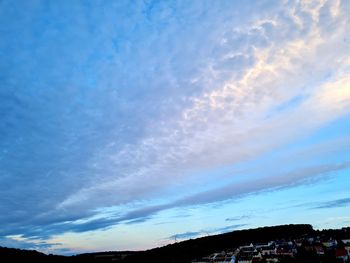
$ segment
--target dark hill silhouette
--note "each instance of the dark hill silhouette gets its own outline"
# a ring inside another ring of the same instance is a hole
[[[286,225],[235,231],[227,233],[187,240],[173,244],[144,251],[133,252],[131,251],[113,251],[107,252],[89,253],[72,256],[62,256],[48,255],[35,251],[5,248],[0,247],[0,262],[60,262],[64,263],[93,262],[112,262],[132,263],[141,262],[145,263],[170,262],[178,263],[183,262],[191,262],[191,260],[205,256],[212,253],[234,248],[244,244],[255,243],[262,243],[274,240],[287,240],[304,236],[331,236],[335,238],[349,238],[350,234],[350,229],[314,231],[311,225],[303,224],[297,225]],[[308,262],[299,257],[298,262]]]
[[[65,262],[66,257],[62,256],[52,255],[47,255],[43,253],[33,250],[26,250],[11,248],[0,247],[0,262],[4,263],[11,262],[61,262]]]
[[[193,259],[202,257],[211,253],[239,246],[246,243],[257,242],[266,242],[271,240],[297,237],[304,235],[312,234],[314,231],[311,225],[305,225],[286,225],[245,230],[234,231],[232,232],[189,240],[162,247],[140,252],[125,259],[124,262],[142,262],[146,263],[150,262],[154,263],[161,262],[189,262]]]

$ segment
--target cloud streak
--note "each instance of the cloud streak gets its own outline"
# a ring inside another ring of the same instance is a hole
[[[313,208],[317,209],[323,209],[334,208],[345,207],[350,205],[350,198],[342,198],[344,199],[340,199],[324,202],[319,204],[319,205]]]
[[[238,216],[226,218],[225,221],[237,221],[249,219],[252,217],[248,215],[241,215],[243,216]]]
[[[174,240],[175,239],[187,239],[194,238],[200,236],[218,233],[224,233],[232,231],[238,228],[241,228],[248,225],[246,224],[237,224],[233,225],[229,225],[224,227],[215,228],[211,228],[205,229],[199,231],[193,232],[187,232],[171,235],[168,239]]]

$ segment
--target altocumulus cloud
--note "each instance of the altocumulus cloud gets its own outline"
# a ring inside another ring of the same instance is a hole
[[[82,232],[108,228],[117,224],[143,222],[160,212],[172,208],[213,203],[311,182],[325,175],[350,168],[348,160],[344,159],[318,163],[307,154],[314,146],[307,145],[302,151],[311,162],[301,166],[296,159],[288,159],[296,152],[288,152],[271,162],[285,164],[279,173],[249,166],[249,162],[306,136],[350,114],[350,47],[345,37],[350,28],[348,15],[350,11],[349,0],[337,1],[305,1],[241,3],[229,1],[157,2],[137,1],[132,6],[125,2],[88,3],[84,2],[58,2],[2,1],[0,21],[2,36],[0,51],[3,55],[0,64],[0,137],[0,220],[2,236],[21,235],[27,238],[47,238],[67,232]],[[217,185],[217,177],[205,175],[205,171],[236,164],[246,165],[252,177],[243,173],[234,173],[221,179],[223,185]],[[321,157],[325,159],[328,153],[326,149]],[[322,145],[328,150],[333,145]]]

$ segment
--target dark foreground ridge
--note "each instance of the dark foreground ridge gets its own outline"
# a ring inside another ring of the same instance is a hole
[[[165,246],[144,251],[134,252],[130,251],[118,252],[108,252],[90,253],[72,256],[68,257],[64,256],[46,255],[40,252],[0,247],[0,262],[60,262],[65,263],[88,262],[114,262],[129,263],[140,262],[144,263],[187,262],[301,262],[309,263],[318,262],[350,262],[350,244],[346,244],[347,240],[350,240],[350,229],[346,228],[335,230],[330,230],[314,231],[311,225],[300,225],[286,225],[245,230],[234,231],[228,233],[192,239]]]

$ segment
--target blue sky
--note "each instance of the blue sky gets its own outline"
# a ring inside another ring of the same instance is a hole
[[[346,0],[253,1],[38,1],[0,1],[0,226],[0,245],[33,249],[58,254],[73,254],[87,251],[145,249],[189,238],[239,229],[290,223],[310,223],[316,228],[335,228],[350,225],[350,177],[350,20],[350,2]]]

